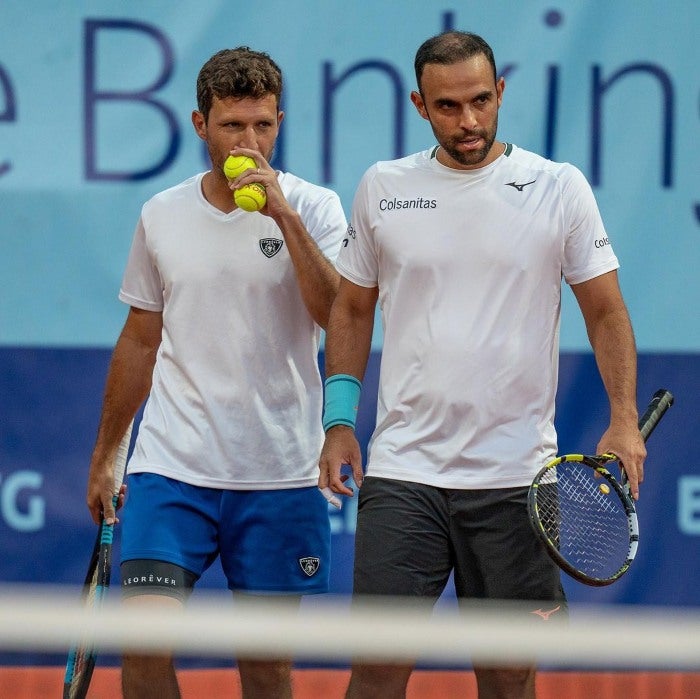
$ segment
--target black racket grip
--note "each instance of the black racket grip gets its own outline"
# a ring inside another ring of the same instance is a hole
[[[645,412],[639,420],[639,428],[645,443],[665,413],[673,404],[674,398],[671,392],[665,389],[659,389],[654,394]]]

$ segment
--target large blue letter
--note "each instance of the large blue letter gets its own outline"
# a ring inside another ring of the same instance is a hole
[[[25,532],[33,532],[42,529],[45,523],[45,500],[43,496],[36,494],[31,495],[26,498],[26,508],[25,512],[20,505],[23,500],[22,491],[27,490],[37,491],[43,484],[43,475],[34,471],[22,470],[12,474],[6,479],[0,492],[0,512],[9,526],[18,531]]]
[[[647,73],[657,78],[662,90],[662,106],[663,122],[661,131],[662,139],[662,185],[666,188],[671,187],[673,179],[673,152],[674,120],[673,105],[674,97],[673,84],[668,74],[657,65],[649,63],[638,63],[629,65],[617,71],[606,81],[601,80],[601,67],[594,64],[592,76],[592,108],[591,169],[591,184],[596,187],[601,181],[601,145],[603,125],[602,104],[602,96],[617,81],[625,75],[638,72]]]
[[[366,70],[377,70],[385,72],[393,83],[395,107],[394,114],[394,157],[398,158],[404,155],[404,107],[403,84],[400,74],[394,67],[384,61],[370,60],[353,65],[336,79],[332,78],[332,64],[324,61],[323,70],[322,159],[323,182],[328,183],[333,180],[332,137],[334,116],[332,98],[334,92],[342,83],[356,73]]]
[[[174,61],[173,53],[166,37],[153,26],[126,20],[86,20],[85,25],[85,163],[86,177],[91,180],[141,180],[157,175],[169,166],[176,157],[180,143],[180,134],[177,121],[171,109],[159,101],[153,98],[152,94],[164,86],[171,77]],[[112,172],[98,171],[96,164],[96,104],[100,101],[138,101],[152,106],[164,116],[169,130],[169,147],[161,161],[148,169],[137,171]],[[163,68],[160,75],[152,83],[141,90],[129,92],[108,91],[100,92],[96,86],[96,59],[95,50],[97,35],[100,29],[115,30],[140,31],[152,36],[160,47],[163,55]]]
[[[0,122],[6,121],[11,122],[16,120],[16,111],[14,95],[11,82],[9,77],[0,64],[0,84],[5,96],[5,108],[3,112],[0,112]],[[0,177],[6,173],[11,167],[10,162],[0,162]]]

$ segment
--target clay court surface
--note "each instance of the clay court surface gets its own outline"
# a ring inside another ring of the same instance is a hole
[[[618,699],[623,696],[638,699],[692,699],[700,697],[700,673],[646,672],[633,673],[557,672],[541,672],[538,678],[538,699]],[[64,668],[2,667],[0,671],[0,696],[4,699],[43,699],[61,696]],[[409,685],[407,699],[477,699],[474,677],[470,672],[446,671],[415,671]],[[239,699],[241,695],[236,671],[231,669],[184,670],[179,672],[183,699]],[[349,676],[348,670],[305,669],[294,671],[295,699],[342,699]],[[87,699],[121,699],[118,668],[96,668]]]

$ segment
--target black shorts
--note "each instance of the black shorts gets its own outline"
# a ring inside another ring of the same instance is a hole
[[[531,528],[527,510],[527,487],[480,490],[444,489],[416,483],[367,476],[360,487],[355,548],[354,593],[358,595],[394,595],[437,599],[443,591],[453,571],[457,597],[461,599],[485,599],[522,600],[551,603],[549,610],[559,606],[565,612],[566,604],[558,567],[553,563]]]

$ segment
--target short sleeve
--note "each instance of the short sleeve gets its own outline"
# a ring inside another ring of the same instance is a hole
[[[351,218],[338,260],[337,267],[339,272],[351,281],[361,286],[368,287],[374,287],[378,285],[378,257],[370,213],[371,184],[376,176],[376,165],[373,165],[363,176],[358,186],[353,202]]]
[[[572,165],[568,165],[563,174],[562,189],[563,213],[565,237],[564,242],[563,276],[568,284],[577,284],[618,268],[619,264],[604,226],[592,189],[583,174]]]
[[[119,299],[125,303],[144,310],[157,311],[163,311],[163,286],[162,281],[147,245],[146,234],[142,213],[137,224],[132,243],[119,294]]]

